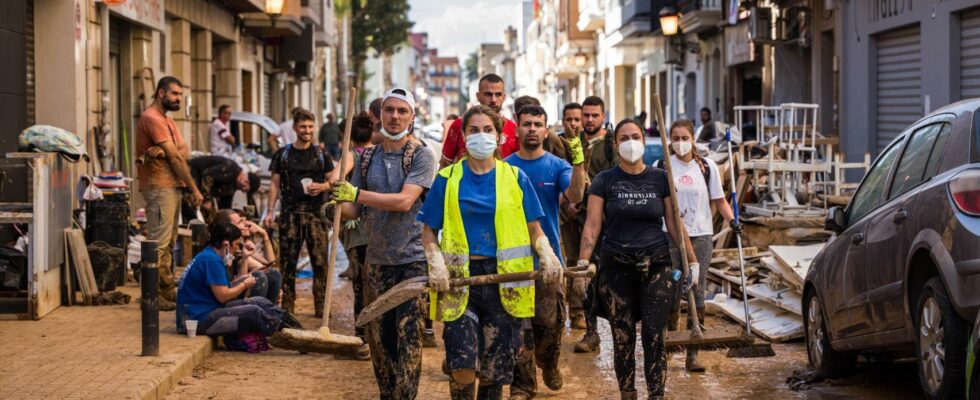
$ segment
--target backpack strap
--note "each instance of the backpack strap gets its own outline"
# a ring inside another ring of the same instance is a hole
[[[369,147],[364,149],[363,153],[361,153],[361,158],[359,167],[362,184],[366,190],[367,186],[367,175],[370,164],[373,157],[377,149],[380,145]]]

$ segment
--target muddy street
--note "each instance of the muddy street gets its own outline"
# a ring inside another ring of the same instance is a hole
[[[809,390],[792,391],[786,383],[787,376],[806,367],[806,356],[802,342],[774,345],[777,356],[772,358],[726,359],[724,351],[702,353],[702,359],[709,372],[702,374],[690,374],[685,371],[683,354],[670,356],[667,392],[669,398],[684,399],[893,399],[921,397],[914,365],[909,363],[865,364],[857,375],[841,381],[814,383]],[[339,360],[327,355],[301,355],[293,352],[275,349],[257,355],[217,350],[188,377],[181,380],[168,399],[261,399],[276,398],[291,399],[314,398],[359,400],[377,398],[378,391],[370,361]],[[539,374],[539,399],[618,399],[608,326],[600,318],[600,332],[604,338],[599,354],[575,354],[572,347],[583,331],[566,329],[563,336],[561,368],[564,378],[564,389],[554,392],[544,388]],[[448,399],[448,378],[440,370],[444,356],[441,335],[437,332],[439,347],[423,349],[423,366],[418,399]],[[352,290],[349,280],[337,279],[334,288],[332,331],[344,334],[353,334]],[[311,279],[301,279],[297,303],[299,318],[307,328],[319,327],[320,320],[313,318]],[[721,319],[709,319],[709,325],[730,323]],[[642,373],[638,378],[637,388],[644,387]],[[638,345],[637,361],[642,362],[642,354]]]

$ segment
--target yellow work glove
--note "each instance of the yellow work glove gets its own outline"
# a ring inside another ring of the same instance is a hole
[[[546,286],[550,286],[559,284],[562,278],[563,269],[559,260],[550,244],[549,240],[546,236],[542,235],[535,242],[535,248],[539,257],[539,269],[541,273],[541,282]]]
[[[584,296],[587,290],[591,278],[585,277],[578,277],[573,280],[572,291],[577,296]],[[587,266],[590,264],[588,260],[578,260],[576,266],[578,267]]]
[[[428,264],[428,287],[437,292],[443,292],[448,291],[450,286],[449,281],[449,273],[445,263],[444,257],[438,245],[434,243],[425,247],[424,251]]]
[[[359,189],[348,182],[337,183],[334,187],[331,194],[332,202],[337,203],[355,203],[359,195]]]
[[[581,139],[576,135],[570,137],[566,137],[569,145],[569,149],[571,154],[572,164],[574,165],[578,165],[584,162],[584,152]]]

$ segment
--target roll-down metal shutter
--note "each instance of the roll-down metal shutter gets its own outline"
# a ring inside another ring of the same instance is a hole
[[[263,81],[262,106],[263,104],[262,112],[264,115],[274,119],[272,107],[272,96],[274,89],[274,80],[272,75],[268,74],[263,74]]]
[[[887,144],[906,128],[923,115],[921,88],[920,33],[918,25],[881,34],[877,37],[876,78],[876,108],[877,146],[879,151],[883,150]]]
[[[27,81],[26,88],[26,118],[27,126],[35,125],[36,116],[36,93],[35,70],[35,44],[34,21],[34,0],[26,0],[26,7],[25,35],[26,47],[26,77]]]
[[[961,99],[974,98],[980,97],[980,7],[966,12],[961,15],[960,48],[960,87]]]

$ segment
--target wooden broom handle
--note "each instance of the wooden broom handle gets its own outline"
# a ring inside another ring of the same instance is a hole
[[[482,285],[534,280],[540,276],[540,270],[525,272],[501,274],[494,274],[474,276],[463,278],[454,278],[450,280],[450,287],[469,286]],[[577,266],[563,269],[566,276],[579,277],[591,277],[589,273],[589,266]]]
[[[332,298],[332,288],[334,277],[334,273],[338,250],[340,229],[342,216],[342,205],[336,204],[331,235],[328,243],[329,249],[329,258],[328,258],[325,294],[324,300],[322,328],[328,328]],[[355,115],[354,110],[354,106],[357,93],[357,89],[352,85],[349,90],[349,97],[347,105],[347,112],[344,131],[342,141],[341,152],[339,165],[340,171],[339,183],[346,182],[346,156],[349,150],[353,119]]]
[[[680,254],[682,270],[685,277],[690,277],[690,271],[685,239],[687,235],[685,227],[680,213],[675,185],[673,178],[671,161],[670,156],[670,149],[668,145],[667,138],[670,134],[666,129],[662,106],[659,94],[654,94],[653,101],[660,133],[660,137],[663,150],[663,158],[670,194],[668,201],[669,205],[673,211],[674,223],[678,230],[678,238],[681,240],[675,240]],[[695,337],[699,338],[703,337],[703,333],[700,328],[700,323],[696,308],[695,297],[693,290],[687,293],[688,301],[688,316],[692,326],[692,332]]]

